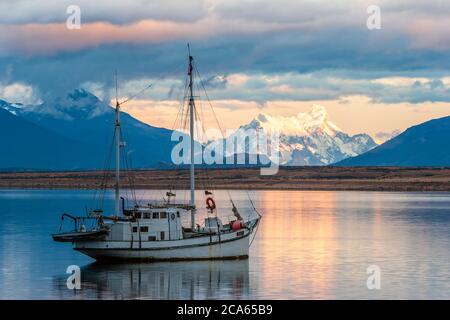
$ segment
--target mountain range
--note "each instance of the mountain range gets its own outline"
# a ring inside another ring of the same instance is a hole
[[[377,146],[377,145],[369,135],[362,133],[363,134],[350,135],[341,130],[333,123],[329,120],[329,116],[325,108],[319,105],[314,105],[309,112],[300,113],[292,117],[277,117],[266,114],[259,114],[256,118],[246,125],[240,127],[240,129],[245,130],[249,129],[262,130],[270,137],[270,132],[279,132],[279,139],[280,161],[280,165],[302,166],[315,165],[313,166],[328,165],[337,162],[346,158],[355,156],[363,153]]]
[[[407,130],[381,145],[363,154],[339,162],[335,165],[342,166],[433,166],[439,166],[446,167],[450,166],[450,116],[431,120],[409,128]]]
[[[3,148],[0,152],[0,169],[58,170],[87,169],[102,169],[112,167],[107,165],[107,155],[112,152],[112,141],[114,130],[114,109],[107,103],[100,100],[94,95],[82,89],[78,89],[64,96],[55,98],[36,106],[26,106],[0,101],[0,132],[4,138]],[[170,153],[174,144],[170,139],[172,131],[167,129],[154,127],[141,122],[123,111],[121,115],[122,131],[123,137],[127,144],[127,152],[133,168],[152,168],[160,166],[161,162],[170,163]]]
[[[110,161],[113,150],[114,110],[107,102],[102,101],[91,93],[82,89],[77,89],[67,94],[49,99],[38,105],[26,106],[0,100],[0,133],[3,141],[0,151],[0,170],[94,170],[114,167]],[[254,119],[238,129],[277,130],[280,134],[280,165],[394,166],[450,166],[450,117],[432,120],[410,128],[397,136],[378,146],[370,136],[364,133],[352,135],[346,133],[331,122],[325,108],[320,106],[313,106],[310,111],[291,117],[277,117],[266,114],[260,114]],[[127,153],[131,168],[154,168],[171,166],[171,152],[176,142],[171,141],[172,130],[155,127],[144,123],[122,111],[121,118],[124,139],[127,144]],[[212,143],[224,143],[220,140]]]

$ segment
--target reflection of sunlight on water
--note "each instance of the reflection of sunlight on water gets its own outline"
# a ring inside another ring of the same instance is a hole
[[[336,232],[335,220],[330,206],[326,205],[318,208],[317,203],[308,201],[308,193],[293,196],[290,192],[276,193],[264,192],[260,201],[266,212],[261,226],[260,237],[256,250],[266,258],[259,264],[266,277],[262,282],[261,289],[272,293],[274,298],[285,295],[301,297],[303,292],[310,292],[312,298],[320,298],[327,295],[327,289],[333,279],[333,271],[335,267],[336,243],[334,239]],[[315,194],[320,204],[333,204],[334,193],[325,193]]]
[[[256,279],[260,284],[259,288],[265,298],[348,298],[365,299],[369,298],[428,297],[448,297],[445,288],[450,289],[450,281],[441,281],[449,278],[450,263],[448,247],[442,244],[450,242],[448,230],[449,218],[448,214],[443,217],[441,208],[449,208],[448,197],[433,195],[431,204],[426,202],[428,197],[422,194],[414,197],[396,193],[315,191],[311,192],[269,191],[260,191],[257,205],[264,208],[261,228],[250,255],[251,269],[262,273]],[[382,271],[382,291],[369,291],[366,286],[367,275],[366,268],[373,264],[379,265]],[[428,221],[419,225],[416,216]],[[437,220],[443,224],[430,225],[429,221]],[[443,229],[438,232],[432,232],[438,228]],[[434,204],[438,210],[432,209]]]
[[[250,260],[107,265],[89,265],[92,260],[70,249],[70,245],[52,242],[50,234],[59,228],[61,211],[83,213],[85,204],[91,200],[93,192],[84,190],[15,190],[0,193],[0,206],[3,212],[0,227],[0,298],[45,299],[53,298],[76,299],[205,299],[277,299],[328,298],[351,299],[394,298],[401,299],[450,298],[450,193],[346,192],[318,191],[262,191],[252,192],[255,205],[264,216],[250,251]],[[76,294],[65,287],[67,265],[75,264],[82,267],[83,290]],[[373,263],[381,268],[381,291],[371,291],[366,288],[366,268]],[[252,211],[246,193],[241,191],[230,192],[242,215],[247,218]],[[220,215],[225,220],[231,210],[226,191],[216,191],[216,198]],[[146,200],[161,199],[162,191],[139,190],[138,198]],[[107,194],[105,211],[111,212],[114,204],[112,192]],[[198,193],[198,206],[204,206],[204,194]],[[206,212],[199,209],[198,218],[201,222]],[[184,191],[178,191],[177,199],[185,199]]]

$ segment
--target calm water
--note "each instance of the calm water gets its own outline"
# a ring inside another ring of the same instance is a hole
[[[253,192],[252,197],[263,215],[263,219],[250,252],[250,259],[243,261],[185,262],[169,263],[102,265],[94,264],[93,260],[71,250],[70,244],[53,243],[49,234],[58,230],[60,212],[84,213],[86,204],[92,206],[92,191],[0,190],[0,299],[201,299],[207,298],[222,299],[302,299],[306,298],[369,299],[395,298],[404,299],[442,298],[450,299],[450,193],[389,193],[367,192],[267,191]],[[82,290],[76,292],[66,289],[66,267],[74,264],[82,267]],[[377,265],[381,271],[381,290],[368,290],[366,269],[369,265]],[[249,207],[246,194],[238,191],[231,191],[232,198],[243,208]],[[162,192],[139,191],[138,199],[161,198]],[[226,192],[218,192],[218,208],[228,206]],[[107,194],[106,208],[112,208],[112,194]],[[185,197],[184,192],[178,192],[178,197]],[[246,213],[251,211],[242,209]]]

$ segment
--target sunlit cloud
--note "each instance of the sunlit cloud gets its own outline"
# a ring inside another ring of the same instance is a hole
[[[346,30],[349,34],[365,33],[373,50],[382,45],[402,38],[409,48],[444,50],[449,49],[450,39],[446,31],[450,14],[449,6],[439,1],[412,0],[402,6],[402,2],[384,1],[379,2],[382,11],[383,27],[377,34],[369,34],[366,25],[367,14],[365,9],[373,2],[366,0],[342,1],[335,2],[310,0],[273,2],[265,1],[206,1],[197,0],[188,4],[183,1],[129,1],[125,8],[122,1],[96,1],[78,1],[82,14],[82,28],[78,30],[67,30],[65,23],[67,16],[66,9],[72,2],[63,0],[58,2],[42,0],[36,1],[23,0],[14,2],[4,1],[0,3],[0,9],[8,14],[0,18],[0,32],[2,39],[3,54],[8,54],[24,52],[28,54],[43,54],[77,50],[108,44],[158,43],[176,40],[196,40],[228,36],[261,35],[268,32],[288,30],[295,31],[297,36],[305,41],[320,43],[320,39],[332,37],[336,30]]]
[[[142,20],[128,25],[119,25],[108,22],[101,22],[83,23],[81,29],[75,31],[67,28],[65,23],[52,23],[40,24],[34,23],[15,25],[0,25],[0,34],[5,35],[1,41],[3,47],[0,51],[5,55],[15,53],[24,53],[28,55],[39,54],[49,54],[57,52],[74,51],[106,44],[129,44],[169,42],[182,39],[189,41],[212,38],[216,36],[237,35],[248,35],[276,31],[295,29],[297,24],[268,23],[239,21],[219,21],[213,16],[189,23],[183,22],[152,20]]]
[[[0,83],[0,99],[15,103],[20,103],[25,105],[36,104],[40,103],[39,95],[33,87],[29,85],[21,83],[10,83],[12,84],[2,85]]]
[[[374,103],[367,96],[347,96],[340,99],[330,100],[298,101],[277,100],[269,101],[262,105],[255,101],[227,100],[215,100],[211,102],[217,117],[223,130],[234,129],[248,123],[261,113],[284,117],[292,117],[301,112],[308,112],[313,105],[317,104],[325,107],[329,114],[330,120],[343,130],[351,134],[367,133],[376,138],[381,132],[386,134],[404,130],[409,127],[431,119],[450,115],[450,102],[443,103],[425,103],[418,105],[407,103]],[[176,124],[175,119],[180,106],[179,101],[173,100],[160,101],[156,100],[136,100],[123,107],[125,111],[149,124],[172,129]],[[208,106],[203,106],[202,118],[206,128],[218,128],[213,114]],[[381,141],[384,137],[380,135],[377,140]]]
[[[219,115],[229,127],[234,128],[249,121],[261,112],[282,116],[291,116],[308,109],[314,104],[324,105],[338,125],[351,133],[368,132],[381,137],[434,117],[449,115],[450,89],[450,40],[447,28],[450,17],[450,3],[434,0],[380,1],[382,24],[380,30],[371,31],[366,28],[367,6],[374,3],[369,0],[338,1],[312,0],[249,1],[237,0],[150,1],[130,0],[125,6],[122,1],[76,1],[81,9],[81,30],[66,29],[67,7],[73,1],[22,0],[18,1],[0,1],[0,11],[9,13],[0,16],[0,70],[4,70],[0,84],[0,98],[14,102],[33,103],[81,86],[108,102],[115,97],[114,72],[119,71],[119,98],[131,97],[151,83],[152,87],[124,106],[125,110],[148,123],[169,128],[183,98],[186,67],[186,42],[190,43],[205,86]],[[207,111],[209,105],[203,104],[208,124],[215,120]]]

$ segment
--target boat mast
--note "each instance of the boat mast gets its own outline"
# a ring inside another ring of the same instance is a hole
[[[190,132],[191,152],[190,156],[191,160],[190,165],[190,205],[192,206],[191,213],[191,227],[193,231],[195,227],[195,215],[196,211],[195,206],[195,178],[194,155],[194,148],[195,144],[194,139],[194,110],[195,106],[193,92],[193,67],[192,63],[194,58],[191,56],[189,44],[188,43],[189,61],[189,66],[188,70],[190,95],[189,99],[190,123]]]
[[[117,71],[115,75],[116,93],[116,97],[115,120],[115,145],[116,149],[115,180],[115,215],[119,217],[120,209],[120,149],[121,145],[120,132],[120,105],[118,100],[117,79]]]

